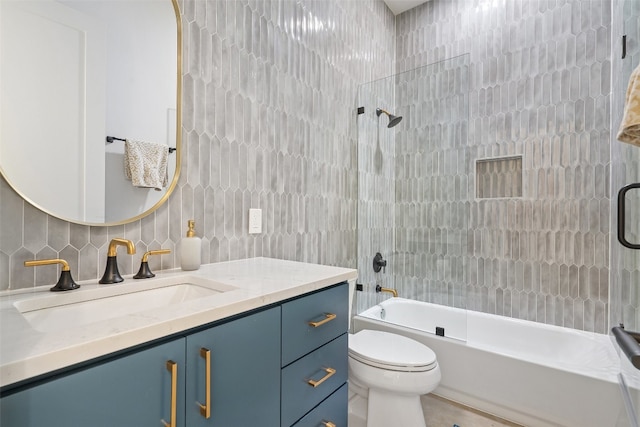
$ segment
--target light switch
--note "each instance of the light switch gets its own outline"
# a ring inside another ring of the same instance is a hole
[[[262,234],[262,209],[249,209],[249,234]]]

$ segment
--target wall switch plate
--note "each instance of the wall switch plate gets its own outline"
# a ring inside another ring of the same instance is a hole
[[[249,209],[249,234],[262,234],[262,209]]]

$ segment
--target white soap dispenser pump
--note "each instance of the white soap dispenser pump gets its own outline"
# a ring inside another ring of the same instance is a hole
[[[201,239],[195,235],[195,220],[188,220],[188,230],[186,234],[186,237],[182,238],[180,249],[181,255],[181,269],[187,271],[200,269],[201,261]]]

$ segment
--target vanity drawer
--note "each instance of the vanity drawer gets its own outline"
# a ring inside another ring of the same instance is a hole
[[[330,395],[347,381],[348,373],[348,335],[344,334],[313,352],[291,364],[282,370],[281,426],[286,427],[290,426],[295,422]],[[309,381],[315,381],[319,383],[314,387]],[[333,374],[331,370],[336,370]]]
[[[331,423],[337,427],[347,427],[348,423],[348,386],[346,383],[319,405],[295,424],[293,427],[315,427],[324,426]]]
[[[348,286],[346,282],[344,284],[282,304],[282,366],[285,366],[333,339],[346,332],[348,328]]]

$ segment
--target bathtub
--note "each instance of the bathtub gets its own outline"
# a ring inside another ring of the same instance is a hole
[[[452,308],[400,298],[392,298],[355,316],[353,320],[354,333],[364,328],[398,333],[420,341],[430,347],[436,354],[442,373],[441,383],[435,394],[526,426],[611,427],[622,425],[626,416],[618,381],[619,359],[609,336],[471,311]],[[445,336],[436,335],[436,328],[440,328],[439,333]]]

